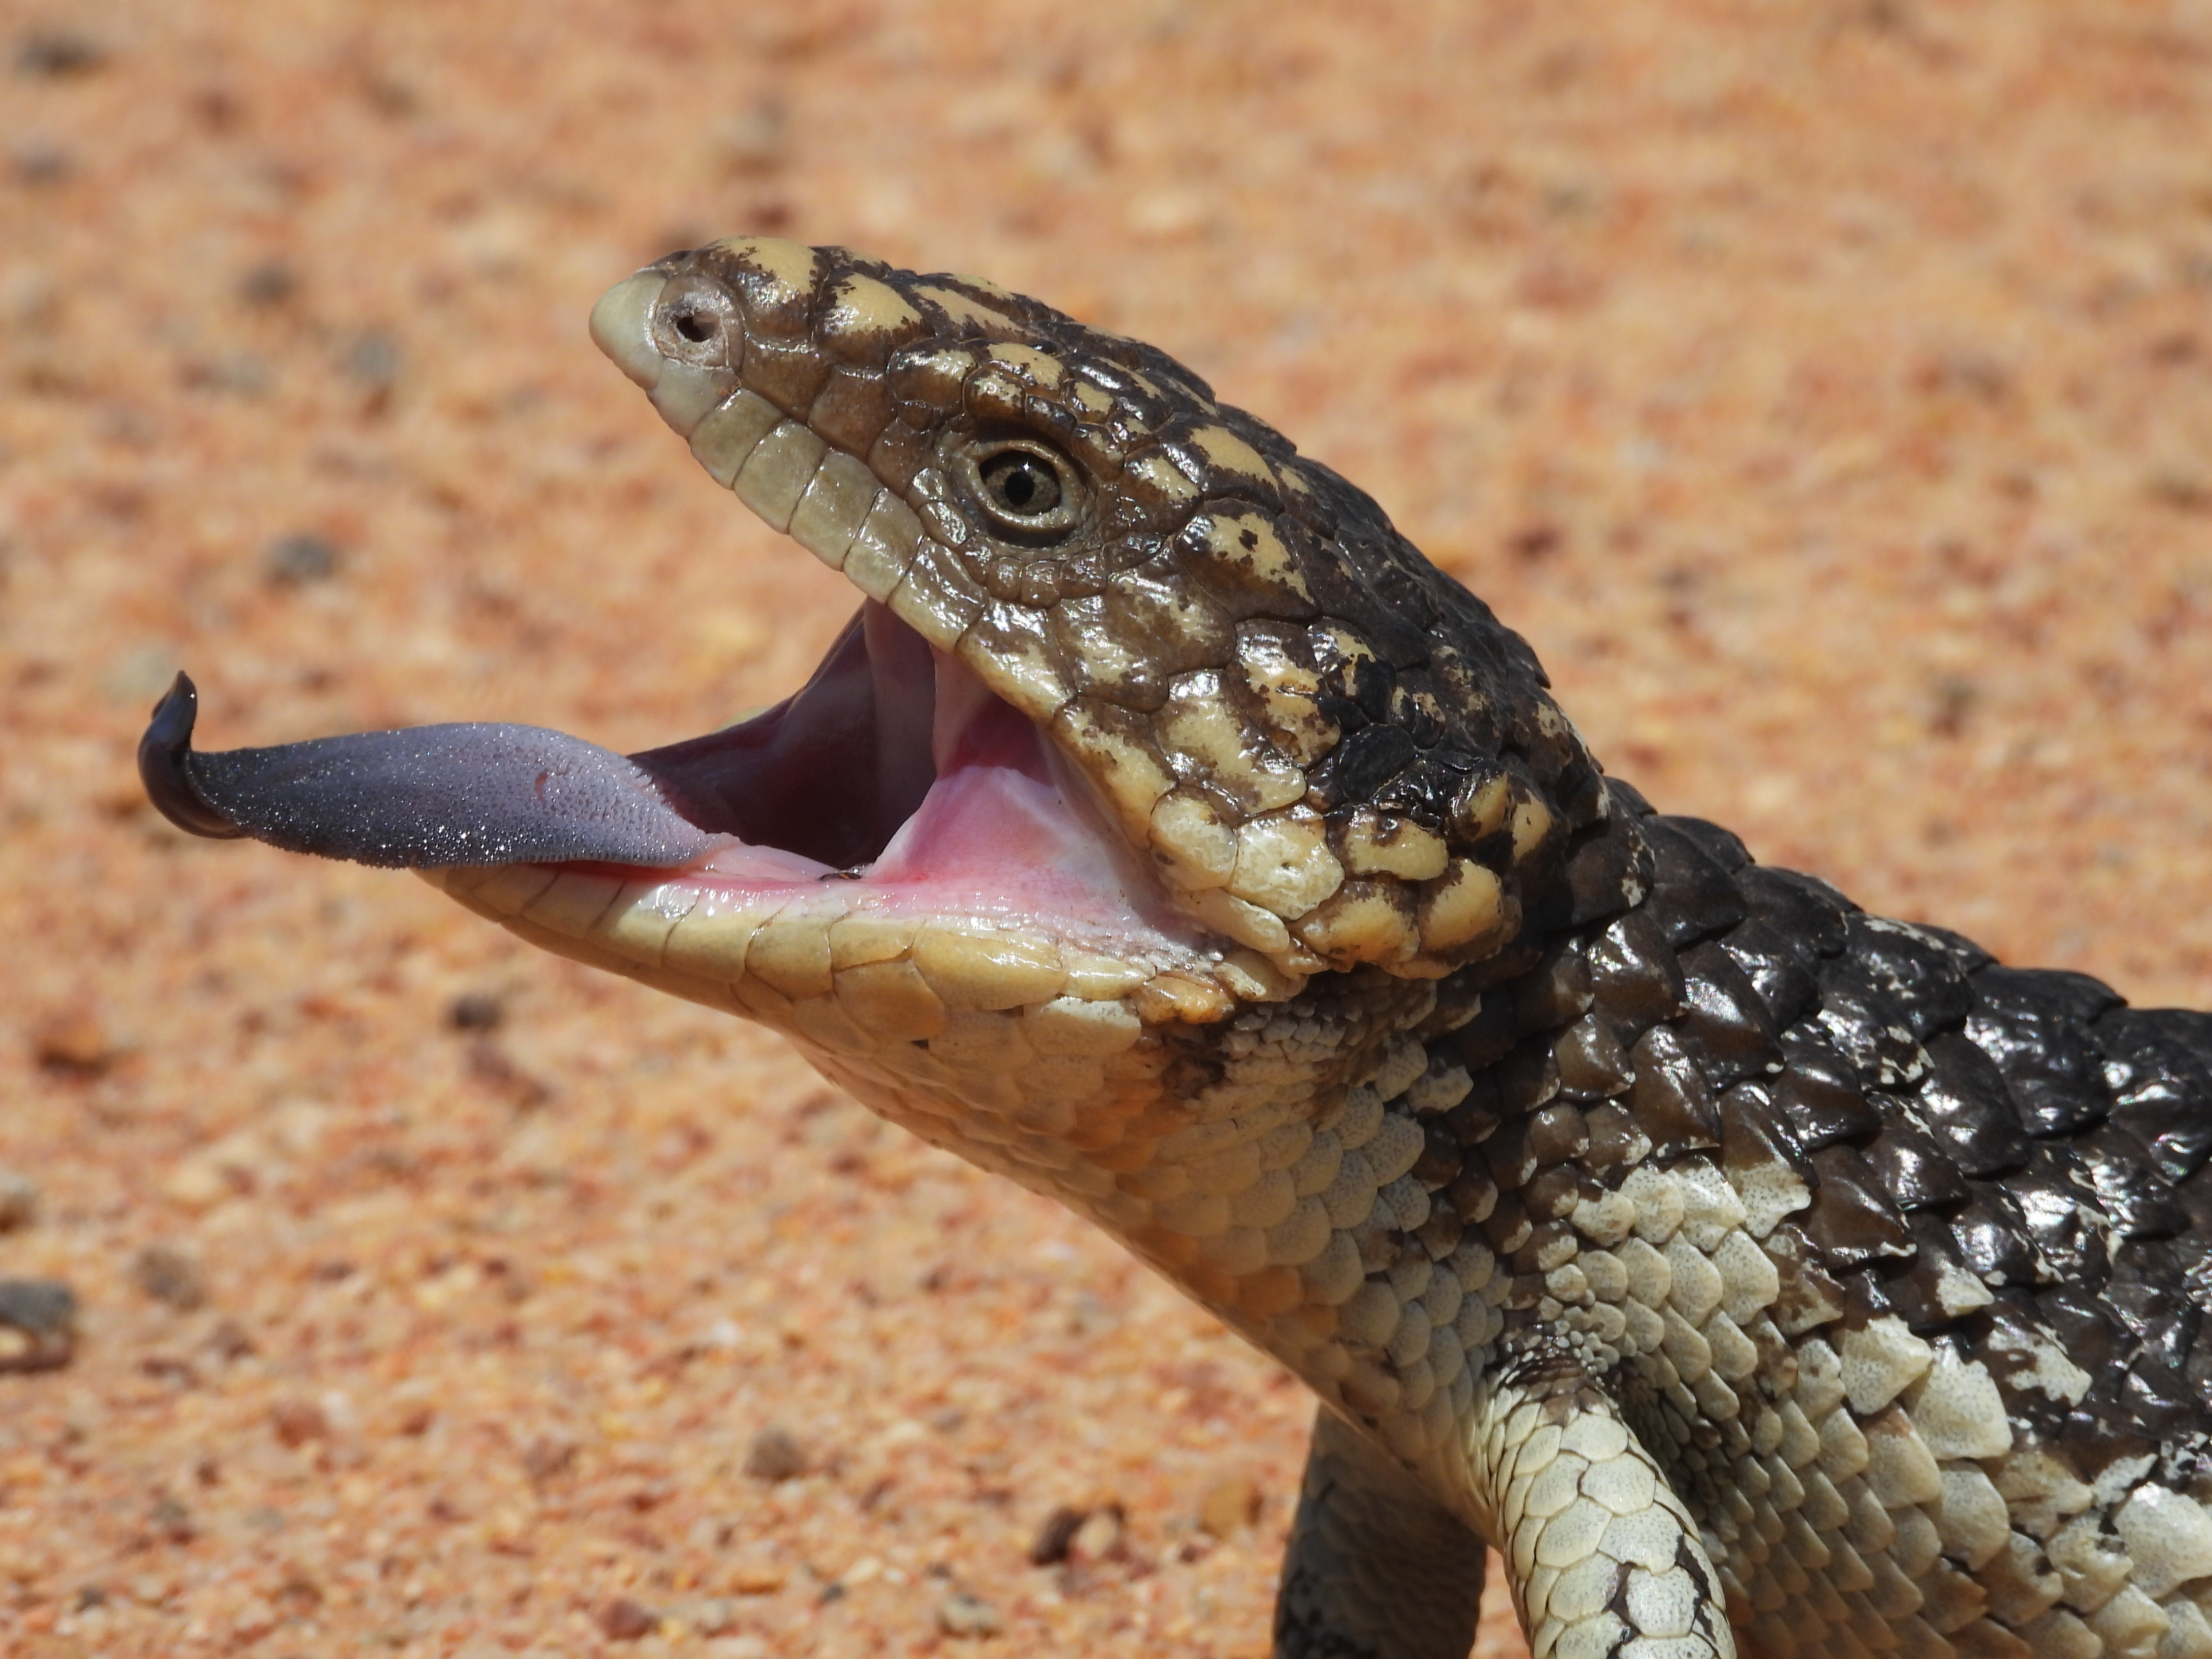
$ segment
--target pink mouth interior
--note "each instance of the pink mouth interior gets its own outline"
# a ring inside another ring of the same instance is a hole
[[[1034,724],[990,691],[958,659],[935,650],[882,605],[870,601],[840,636],[805,686],[791,698],[738,726],[632,757],[683,817],[706,832],[736,838],[682,872],[682,882],[732,894],[805,888],[836,879],[846,894],[936,909],[956,902],[963,910],[1103,924],[1117,934],[1159,934],[1165,921],[1158,896],[1091,816]]]

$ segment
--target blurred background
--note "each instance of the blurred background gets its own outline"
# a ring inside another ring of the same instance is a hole
[[[973,271],[1163,347],[1378,496],[1411,537],[1530,637],[1596,752],[1664,808],[1708,815],[1874,908],[1957,927],[2012,959],[2095,972],[2144,1003],[2212,999],[2212,5],[2091,1],[1437,0],[1283,7],[1255,0],[472,3],[0,0],[0,1629],[18,1653],[923,1652],[1259,1654],[1308,1411],[1288,1383],[1067,1218],[884,1131],[752,1030],[530,951],[406,878],[184,838],[141,804],[131,757],[147,708],[180,665],[198,679],[210,748],[449,718],[529,720],[630,750],[705,729],[796,685],[855,601],[716,489],[583,332],[596,294],[659,252],[743,229],[855,246],[904,264]]]

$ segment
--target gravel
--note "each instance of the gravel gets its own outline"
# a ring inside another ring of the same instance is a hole
[[[2205,561],[2212,377],[2197,157],[2212,112],[2201,19],[2114,28],[2109,0],[1911,9],[1911,31],[1863,27],[1863,7],[1544,6],[1184,4],[1127,9],[935,0],[871,13],[787,0],[582,0],[530,13],[465,1],[378,11],[244,0],[218,7],[59,5],[107,55],[0,50],[9,111],[0,172],[0,694],[8,709],[0,868],[0,1162],[40,1185],[37,1222],[0,1236],[0,1273],[78,1288],[88,1305],[67,1370],[3,1379],[0,1622],[31,1652],[592,1651],[601,1607],[728,1593],[727,1563],[762,1562],[730,1650],[856,1656],[952,1641],[931,1622],[956,1583],[998,1610],[1005,1651],[1164,1656],[1261,1651],[1312,1402],[1102,1237],[865,1116],[775,1040],[537,951],[406,878],[182,836],[144,806],[131,758],[148,705],[179,665],[198,680],[210,748],[442,719],[526,719],[628,749],[675,740],[790,693],[858,601],[713,484],[582,332],[592,298],[635,263],[728,231],[777,227],[930,268],[976,270],[1164,347],[1358,483],[1533,642],[1607,768],[1880,909],[1958,927],[2010,959],[2100,974],[2141,1005],[2212,1003],[2211,632]],[[1027,1565],[1041,1516],[1114,1497],[1127,1510],[1127,1561]],[[215,1304],[186,1312],[132,1285],[127,1264],[156,1244],[193,1252]],[[271,538],[305,530],[345,550],[336,580],[272,586],[258,562]],[[753,1431],[780,1419],[805,1427],[805,1479],[747,1477]],[[1209,1491],[1243,1480],[1267,1495],[1257,1522],[1211,1540],[1198,1524]],[[353,1427],[286,1448],[271,1412],[299,1400]],[[240,304],[239,275],[270,260],[298,275],[289,302]],[[456,999],[498,988],[499,1029],[437,1036]],[[285,1143],[289,1111],[325,1104],[314,1145]],[[158,1485],[192,1523],[181,1535],[149,1525]],[[1485,1653],[1513,1647],[1501,1572]],[[196,1387],[140,1368],[187,1353]],[[252,1348],[216,1358],[218,1316]]]

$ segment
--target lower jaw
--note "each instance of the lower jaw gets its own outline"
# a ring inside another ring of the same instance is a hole
[[[925,880],[731,880],[708,864],[676,874],[530,865],[422,871],[424,878],[461,903],[544,948],[713,1007],[759,1020],[825,1052],[861,1056],[902,1045],[956,1046],[964,1017],[1073,1006],[1115,1005],[1128,1012],[1129,1028],[1217,1021],[1242,1002],[1281,1000],[1297,988],[1255,954],[1169,934],[1133,917],[1060,914],[1046,925],[1025,902],[1010,902],[1005,891],[940,873]]]
[[[878,1113],[933,1144],[1075,1207],[1117,1232],[1138,1220],[1115,1185],[1115,1170],[1145,1167],[1166,1126],[1161,1091],[1164,1028],[1222,1020],[1250,996],[1288,989],[1183,944],[1042,929],[1011,917],[933,909],[843,880],[731,889],[710,875],[613,875],[570,867],[518,866],[421,872],[458,902],[545,949],[703,1005],[760,1022],[794,1042],[815,1066]]]

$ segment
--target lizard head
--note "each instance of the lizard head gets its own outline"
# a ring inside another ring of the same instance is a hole
[[[852,582],[865,602],[805,688],[747,723],[627,758],[535,726],[451,725],[196,755],[188,682],[160,707],[140,756],[155,800],[184,828],[421,871],[453,896],[543,945],[784,1030],[832,1078],[927,1139],[1074,1202],[1224,1307],[1248,1273],[1302,1258],[1261,1228],[1176,1208],[1227,1200],[1145,1171],[1203,1152],[1174,1139],[1233,1119],[1244,1141],[1297,1129],[1385,1066],[1391,1038],[1436,1006],[1435,981],[1493,962],[1558,899],[1567,848],[1606,817],[1606,790],[1526,645],[1404,540],[1372,501],[1162,354],[976,280],[904,272],[842,251],[748,237],[672,255],[617,285],[595,307],[591,331],[717,482]],[[1190,1075],[1167,1079],[1201,1030],[1215,1043]],[[1275,1018],[1329,984],[1327,1012]]]
[[[594,311],[592,331],[720,483],[830,565],[1030,729],[1182,917],[1296,976],[1370,963],[1396,975],[1431,978],[1499,948],[1574,829],[1604,811],[1595,770],[1553,702],[1528,647],[1402,540],[1373,502],[1164,355],[973,278],[905,273],[834,248],[743,238],[670,257],[615,288]]]

